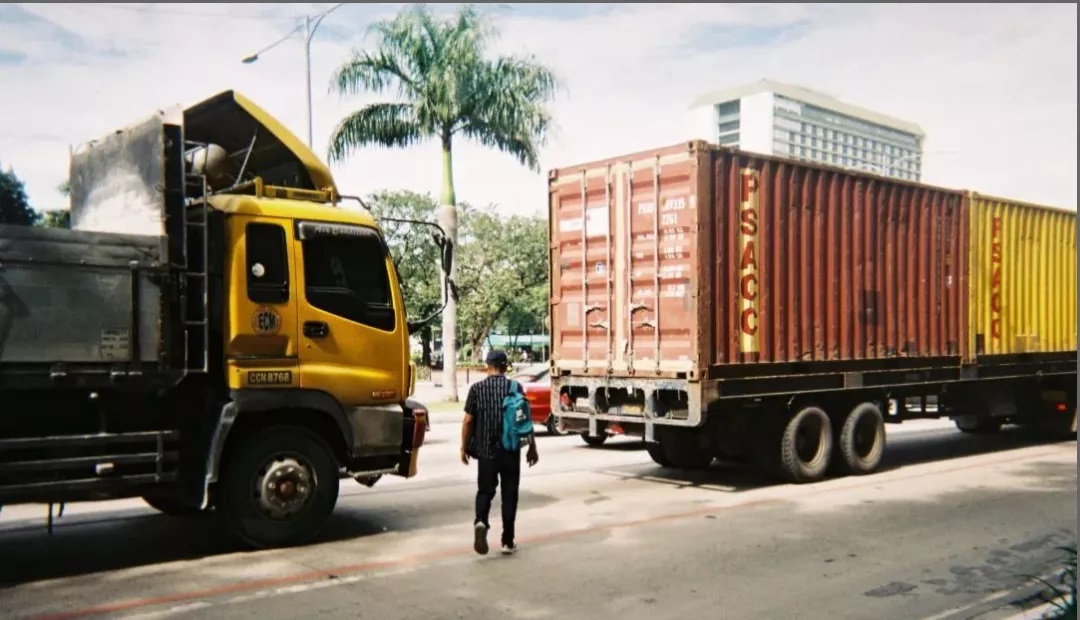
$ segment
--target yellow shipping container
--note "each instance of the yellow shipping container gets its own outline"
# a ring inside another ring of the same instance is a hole
[[[969,306],[969,352],[977,356],[1028,353],[1068,352],[1077,350],[1077,214],[1071,211],[979,195],[973,192],[969,196],[970,213],[969,262],[970,301]]]

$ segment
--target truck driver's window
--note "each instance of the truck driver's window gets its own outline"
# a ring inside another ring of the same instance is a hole
[[[245,229],[247,265],[247,291],[249,299],[256,303],[283,303],[289,301],[289,285],[287,247],[284,227],[274,224],[252,223],[247,225]]]
[[[305,289],[306,300],[314,307],[355,322],[386,331],[395,330],[395,318],[387,269],[387,257],[377,235],[367,236],[315,236],[303,241]]]

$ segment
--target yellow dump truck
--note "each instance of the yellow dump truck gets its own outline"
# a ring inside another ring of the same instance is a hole
[[[0,505],[142,497],[161,512],[177,515],[214,509],[234,535],[256,547],[297,544],[313,537],[335,507],[340,479],[352,478],[370,486],[383,475],[415,476],[428,412],[411,398],[416,372],[409,359],[409,332],[436,317],[408,322],[397,272],[374,215],[361,205],[345,204],[327,167],[287,129],[248,99],[230,90],[190,107],[159,111],[148,119],[73,151],[70,170],[71,230],[0,226]],[[452,249],[435,227],[445,268],[452,259]]]

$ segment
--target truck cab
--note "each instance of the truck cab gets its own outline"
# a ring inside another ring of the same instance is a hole
[[[346,206],[327,167],[287,129],[243,95],[229,90],[186,109],[170,109],[90,144],[71,156],[71,230],[0,229],[2,305],[20,309],[5,330],[0,356],[0,503],[49,502],[139,496],[164,513],[179,515],[214,509],[232,533],[256,548],[294,544],[312,539],[335,507],[340,479],[352,478],[369,486],[385,475],[414,477],[427,423],[425,406],[410,399],[416,380],[407,338],[422,323],[408,321],[397,272],[375,216],[364,207]],[[452,255],[444,241],[444,268]],[[83,306],[70,306],[81,295]]]

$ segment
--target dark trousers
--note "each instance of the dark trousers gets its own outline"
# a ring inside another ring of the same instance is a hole
[[[482,523],[490,528],[488,518],[497,487],[501,484],[501,506],[503,530],[502,543],[508,545],[514,543],[515,531],[515,523],[521,472],[521,451],[509,452],[499,450],[494,459],[478,458],[478,489],[476,497],[476,522]]]

